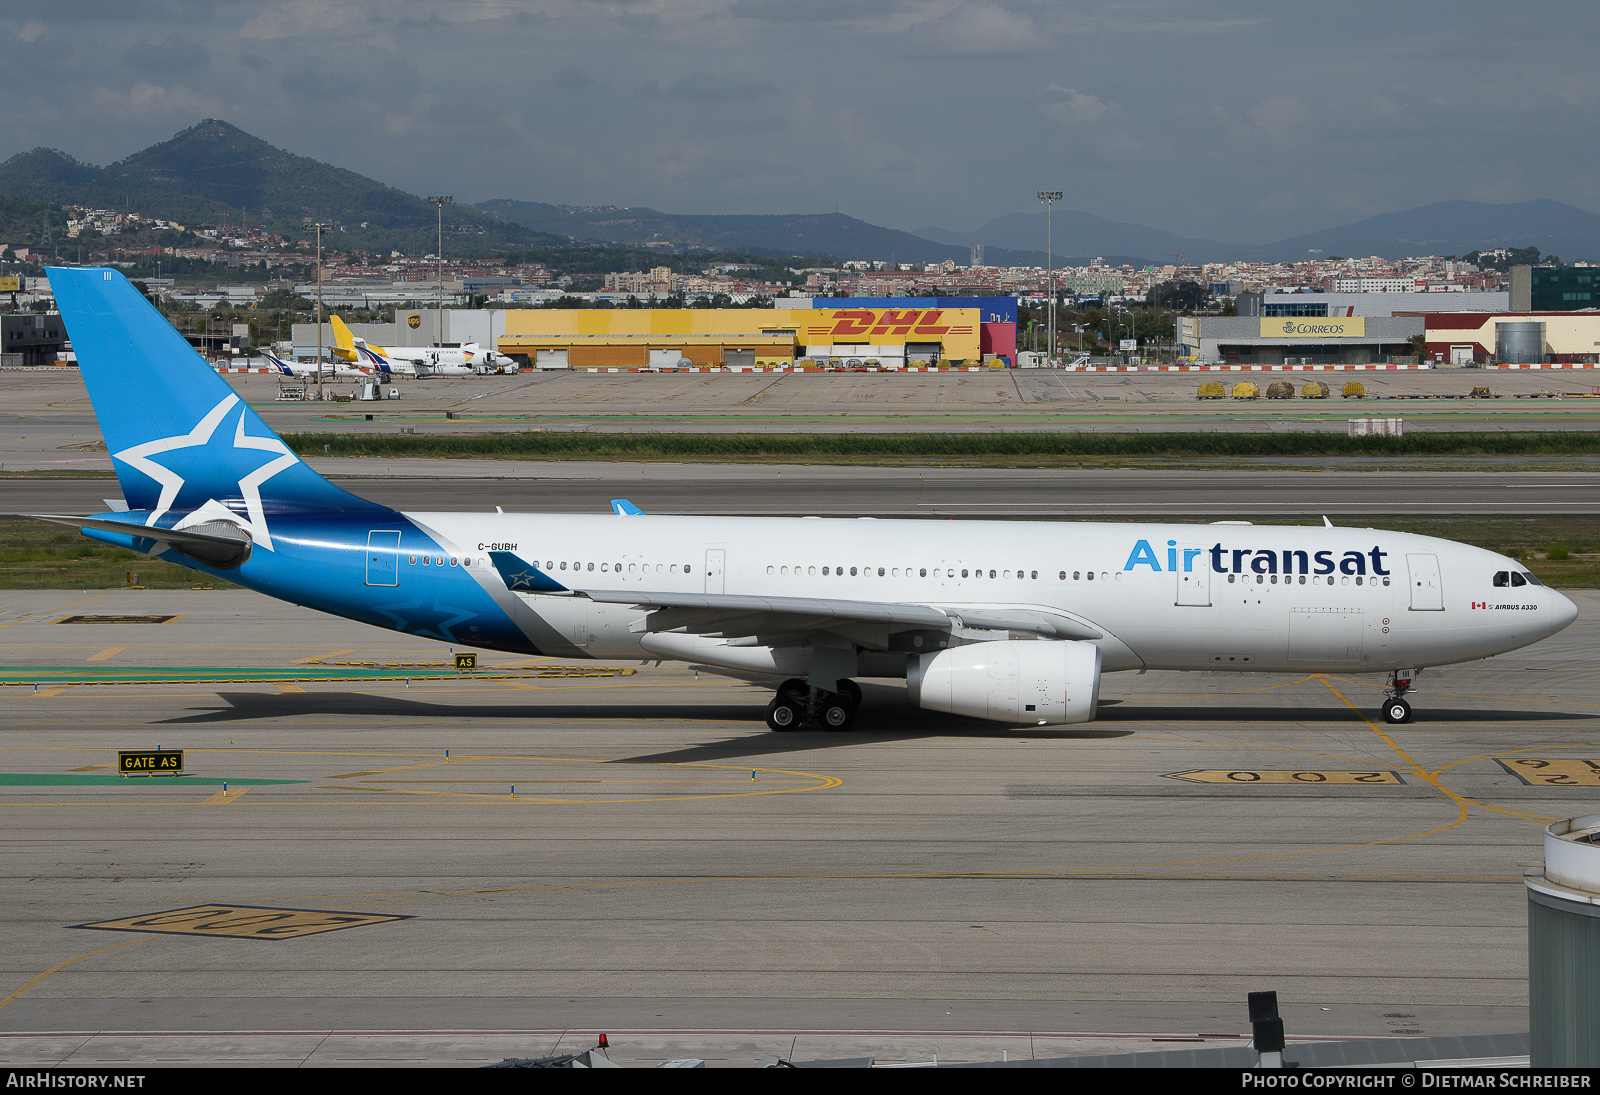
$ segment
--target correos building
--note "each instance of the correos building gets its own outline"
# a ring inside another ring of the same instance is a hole
[[[1415,354],[1411,338],[1424,334],[1424,322],[1421,316],[1251,316],[1221,317],[1179,317],[1178,340],[1184,354],[1206,362],[1253,365],[1372,364]]]

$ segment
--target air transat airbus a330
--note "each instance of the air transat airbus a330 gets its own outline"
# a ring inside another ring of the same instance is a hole
[[[129,509],[86,517],[49,516],[95,539],[150,554],[296,604],[389,629],[463,646],[556,657],[667,659],[788,676],[766,711],[771,730],[791,730],[809,721],[837,731],[851,727],[859,699],[855,677],[905,678],[914,706],[1015,725],[1080,723],[1095,717],[1102,672],[1149,669],[1388,674],[1387,721],[1408,721],[1406,694],[1418,669],[1481,658],[1527,646],[1571,624],[1576,606],[1509,558],[1445,540],[1369,529],[1278,526],[948,522],[854,519],[651,516],[618,499],[606,516],[395,511],[330,484],[299,459],[116,270],[51,269],[50,276]]]

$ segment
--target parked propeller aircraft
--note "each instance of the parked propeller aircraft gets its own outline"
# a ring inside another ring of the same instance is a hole
[[[1357,528],[1224,525],[969,522],[646,515],[619,499],[608,516],[398,511],[357,497],[323,479],[295,455],[117,271],[67,267],[48,274],[124,492],[127,509],[82,517],[40,515],[102,541],[165,559],[296,604],[380,627],[462,646],[559,657],[671,659],[788,676],[765,713],[771,730],[791,730],[808,721],[842,731],[856,720],[858,676],[906,679],[909,702],[921,708],[1014,724],[1060,725],[1094,719],[1103,673],[1145,669],[1388,675],[1387,721],[1409,721],[1407,694],[1419,668],[1477,659],[1527,646],[1571,624],[1577,607],[1514,560],[1477,548],[1423,536]]]
[[[386,377],[398,375],[413,377],[474,375],[481,370],[517,370],[518,364],[515,359],[492,350],[483,350],[475,341],[458,347],[400,347],[388,349],[374,345],[355,335],[337,315],[329,318],[335,337],[335,354],[345,360],[359,363]]]
[[[371,379],[372,374],[364,370],[351,366],[339,361],[323,362],[320,367],[315,363],[305,364],[286,360],[277,356],[264,348],[261,352],[268,362],[282,374],[287,376],[316,378],[320,372],[323,377],[356,378]]]

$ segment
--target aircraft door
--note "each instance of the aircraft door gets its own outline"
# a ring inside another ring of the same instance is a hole
[[[367,549],[365,585],[393,587],[398,585],[398,558],[401,533],[397,531],[370,531]]]
[[[1176,604],[1180,606],[1211,606],[1210,590],[1211,572],[1210,557],[1204,549],[1191,546],[1178,546],[1174,558],[1179,562],[1174,573],[1176,584]]]
[[[1408,554],[1406,558],[1410,585],[1410,608],[1414,611],[1443,611],[1444,607],[1441,575],[1437,556],[1433,554]]]
[[[722,594],[725,590],[725,549],[708,549],[705,556],[704,577],[704,592]]]

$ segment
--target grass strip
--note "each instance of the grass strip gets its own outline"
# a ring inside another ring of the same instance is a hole
[[[975,459],[1148,458],[1310,457],[1600,456],[1600,431],[1430,432],[1394,437],[1311,432],[1269,433],[1213,432],[1132,433],[738,433],[732,434],[544,432],[536,430],[449,435],[381,433],[288,433],[282,439],[300,455],[449,458],[787,461],[796,460]]]

